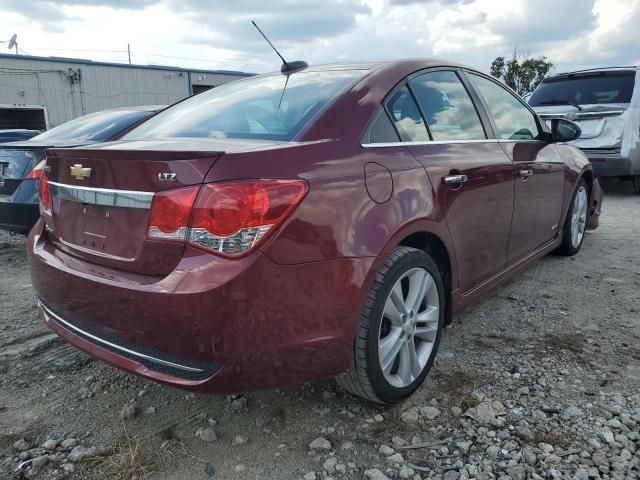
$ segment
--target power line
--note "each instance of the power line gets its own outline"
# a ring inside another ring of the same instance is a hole
[[[31,49],[36,50],[64,51],[79,52],[105,52],[122,53],[126,53],[128,50],[116,50],[94,49],[77,49],[61,48],[39,47],[30,47]]]
[[[223,64],[245,66],[264,67],[264,64],[229,60],[216,60],[200,58],[180,56],[161,54],[143,51],[137,51],[132,48],[132,53],[140,55],[188,61],[192,61],[203,62],[213,64]],[[38,47],[30,47],[31,50],[70,52],[104,53],[128,53],[128,50],[89,49],[74,49],[60,48]]]
[[[176,59],[205,62],[210,63],[224,63],[229,64],[242,65],[257,66],[264,67],[264,64],[253,63],[249,62],[242,62],[223,60],[216,60],[196,58],[192,57],[174,56],[162,54],[157,54],[146,52],[138,52],[139,54],[158,57]]]

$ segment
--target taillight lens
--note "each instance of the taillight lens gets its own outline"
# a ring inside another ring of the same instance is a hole
[[[50,214],[52,207],[52,200],[49,187],[49,183],[45,175],[41,175],[39,182],[39,198],[40,206],[42,211]]]
[[[156,193],[152,203],[147,235],[150,239],[181,242],[186,240],[189,244],[214,253],[229,257],[240,256],[248,252],[265,238],[267,234],[283,222],[304,196],[307,187],[304,181],[266,180],[240,182],[207,184],[200,187],[190,187]]]
[[[46,158],[36,164],[33,169],[29,172],[25,178],[28,179],[37,179],[41,177],[44,170],[46,166]]]
[[[244,182],[209,184],[203,186],[196,201],[189,236],[189,243],[204,249],[227,256],[237,256],[245,254],[265,238],[268,233],[282,223],[301,200],[306,191],[306,183],[302,181],[274,180],[261,180]]]
[[[147,233],[148,238],[184,242],[187,237],[189,220],[191,213],[193,203],[199,187],[188,187],[179,189],[156,193],[152,202]]]

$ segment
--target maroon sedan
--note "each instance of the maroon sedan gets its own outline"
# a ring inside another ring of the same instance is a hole
[[[404,399],[421,385],[433,362],[444,325],[488,290],[552,250],[573,256],[581,247],[586,227],[596,227],[602,195],[585,155],[564,143],[577,137],[580,129],[570,122],[556,119],[551,132],[519,97],[492,78],[464,66],[441,61],[413,60],[396,62],[309,67],[293,73],[262,75],[218,87],[168,108],[117,141],[87,148],[51,150],[40,191],[42,217],[29,236],[29,263],[43,318],[56,333],[89,354],[142,376],[176,386],[210,392],[230,392],[278,386],[334,375],[348,391],[376,402],[389,403]]]

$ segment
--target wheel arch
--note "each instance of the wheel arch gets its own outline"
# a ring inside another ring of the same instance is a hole
[[[410,234],[401,239],[397,246],[403,246],[415,248],[423,251],[430,255],[438,267],[445,289],[446,300],[445,317],[445,323],[450,324],[452,320],[452,301],[453,279],[452,259],[445,243],[435,234],[428,231],[418,231]]]

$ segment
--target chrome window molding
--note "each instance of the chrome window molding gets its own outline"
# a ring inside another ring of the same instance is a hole
[[[410,146],[444,145],[447,144],[471,144],[494,143],[538,143],[543,141],[541,140],[521,140],[499,139],[480,139],[476,140],[450,140],[430,141],[398,142],[376,143],[365,143],[360,145],[364,148],[380,148],[387,147]]]
[[[204,371],[202,369],[186,366],[147,355],[118,345],[96,336],[83,330],[61,318],[47,307],[40,301],[38,301],[39,305],[47,315],[51,317],[65,328],[90,339],[95,342],[138,358],[144,360],[180,370],[199,373]]]
[[[70,185],[49,181],[50,192],[53,197],[60,198],[65,200],[94,205],[116,207],[122,207],[144,209],[150,208],[154,193],[150,192],[122,190]]]

